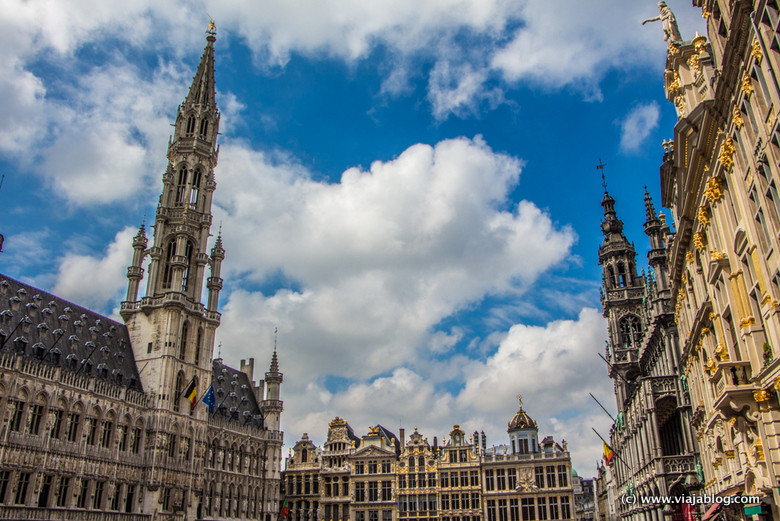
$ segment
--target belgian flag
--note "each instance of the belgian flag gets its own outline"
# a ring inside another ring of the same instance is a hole
[[[614,452],[612,448],[605,442],[603,442],[604,458],[605,461],[608,466],[614,456]]]
[[[184,396],[188,399],[191,405],[191,408],[194,408],[197,402],[197,389],[194,376],[193,378],[187,387],[184,392]]]

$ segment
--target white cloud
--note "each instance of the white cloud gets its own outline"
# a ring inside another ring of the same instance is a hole
[[[658,104],[653,101],[645,104],[637,104],[625,117],[620,123],[621,129],[621,133],[620,148],[625,152],[633,152],[638,150],[658,124],[660,113]]]
[[[459,360],[462,369],[457,372],[457,380],[466,386],[457,394],[441,389],[426,375],[428,371],[439,374],[451,371],[450,361],[433,362],[423,371],[402,367],[396,368],[381,376],[360,380],[334,392],[325,391],[320,384],[312,383],[305,389],[283,387],[286,410],[283,420],[290,444],[305,431],[319,444],[324,441],[328,421],[335,416],[345,418],[356,430],[356,434],[364,434],[369,426],[381,423],[398,434],[398,426],[406,427],[408,433],[416,425],[431,442],[434,435],[441,439],[457,423],[468,433],[477,430],[486,432],[489,446],[507,443],[506,424],[517,409],[516,394],[523,394],[524,409],[539,423],[540,435],[553,435],[557,441],[568,440],[575,467],[585,476],[591,473],[601,450],[600,443],[590,430],[591,425],[605,435],[611,422],[590,399],[588,392],[593,392],[609,408],[614,409],[611,384],[603,364],[596,354],[602,350],[606,336],[606,324],[595,309],[584,309],[576,320],[555,321],[539,327],[515,325],[504,336],[495,353],[484,360]],[[286,372],[291,368],[282,363],[282,370]],[[297,413],[313,410],[317,413]]]
[[[483,86],[488,78],[488,70],[477,70],[470,64],[455,65],[443,60],[435,65],[430,74],[428,89],[428,99],[432,106],[434,117],[439,120],[445,119],[451,114],[461,117],[478,113],[480,102],[486,101],[492,109],[504,100],[503,90],[497,88],[487,89]]]
[[[105,309],[107,305],[114,303],[128,282],[125,276],[126,270],[132,259],[132,238],[137,230],[127,227],[117,233],[104,254],[97,256],[71,252],[64,255],[60,262],[56,277],[56,283],[51,293],[98,311]]]
[[[227,255],[224,266],[227,281],[240,276],[259,282],[280,274],[296,283],[291,288],[271,295],[234,290],[225,305],[222,335],[232,345],[241,345],[245,334],[268,339],[273,325],[278,323],[288,345],[313,350],[294,369],[302,375],[328,371],[351,377],[366,377],[417,359],[417,348],[428,343],[432,328],[444,318],[489,294],[517,293],[532,284],[541,273],[565,259],[575,238],[570,228],[556,229],[549,217],[528,201],[521,202],[512,212],[501,210],[520,173],[520,161],[494,152],[480,139],[460,139],[443,141],[434,146],[414,145],[390,162],[374,162],[368,172],[353,168],[344,172],[340,183],[328,184],[313,181],[304,170],[291,164],[270,165],[267,156],[233,145],[223,145],[215,214],[224,224],[224,239]],[[239,355],[249,356],[249,345]]]

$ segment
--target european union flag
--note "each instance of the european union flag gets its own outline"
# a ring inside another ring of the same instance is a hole
[[[206,405],[208,405],[210,411],[214,411],[213,410],[215,403],[215,398],[213,388],[214,387],[210,386],[207,392],[204,396],[202,400]]]

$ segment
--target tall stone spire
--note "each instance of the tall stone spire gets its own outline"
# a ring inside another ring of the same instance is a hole
[[[621,411],[625,400],[630,394],[629,382],[639,373],[638,352],[644,334],[643,311],[644,277],[637,274],[636,267],[636,254],[634,246],[623,234],[623,222],[616,216],[615,201],[605,189],[604,196],[601,203],[604,209],[604,217],[601,226],[604,238],[598,253],[603,272],[602,308],[609,327],[611,349],[608,353],[610,377],[615,380],[618,408]]]
[[[271,360],[269,371],[265,373],[266,394],[266,398],[262,403],[262,412],[266,428],[270,430],[279,430],[280,415],[283,409],[283,403],[280,399],[280,387],[283,380],[283,374],[279,370],[279,365],[276,347],[276,338],[277,330],[275,329],[274,349]]]
[[[209,386],[215,331],[221,320],[217,310],[218,294],[222,286],[220,271],[225,252],[219,238],[209,254],[208,243],[212,221],[212,198],[216,185],[214,173],[218,156],[217,140],[220,116],[215,101],[214,66],[214,46],[216,31],[212,21],[207,31],[206,44],[187,96],[178,108],[173,135],[170,140],[167,153],[168,165],[163,175],[163,186],[154,221],[153,245],[147,250],[143,226],[133,243],[134,251],[133,265],[128,269],[129,284],[126,302],[122,303],[121,312],[130,332],[136,361],[146,368],[141,375],[144,387],[162,398],[158,406],[182,413],[189,413],[189,405],[182,395],[183,387],[193,380],[201,392]],[[139,282],[143,274],[141,263],[147,254],[150,258],[146,295],[139,299],[137,295]],[[208,306],[200,302],[204,281],[209,289]],[[193,414],[205,420],[204,408],[197,408]],[[212,274],[206,283],[205,269],[208,264]]]

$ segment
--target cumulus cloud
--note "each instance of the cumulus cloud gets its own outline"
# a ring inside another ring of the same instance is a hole
[[[575,467],[583,474],[591,473],[600,450],[598,438],[589,434],[591,425],[605,435],[611,422],[590,399],[588,391],[602,398],[605,405],[612,409],[611,388],[605,368],[595,353],[602,351],[606,334],[606,324],[595,309],[584,309],[575,320],[554,321],[542,326],[530,327],[517,324],[504,334],[493,354],[486,359],[458,360],[462,368],[457,377],[464,386],[460,392],[444,390],[426,376],[428,371],[440,373],[452,370],[448,361],[435,362],[425,369],[400,367],[380,376],[353,382],[341,390],[330,392],[315,382],[297,392],[286,388],[285,428],[292,440],[307,431],[318,444],[324,441],[328,421],[337,415],[348,420],[358,434],[366,433],[368,426],[381,423],[397,433],[399,425],[409,430],[416,425],[432,442],[432,436],[445,436],[456,423],[468,432],[485,430],[489,445],[507,444],[506,423],[517,409],[516,395],[522,393],[524,408],[539,424],[541,435],[553,435],[557,441],[568,440]],[[316,407],[311,407],[311,400],[316,400]]]
[[[117,301],[120,294],[127,283],[125,276],[126,270],[132,259],[132,250],[129,246],[136,231],[131,228],[127,227],[117,233],[104,254],[95,256],[72,252],[65,254],[59,264],[52,293],[92,309],[100,310]]]
[[[573,87],[598,100],[600,95],[599,82],[608,72],[655,63],[664,45],[659,26],[640,27],[641,20],[653,14],[653,8],[635,3],[600,1],[567,5],[566,9],[547,1],[507,2],[499,0],[433,0],[422,3],[412,0],[385,0],[362,2],[356,0],[292,1],[273,0],[262,5],[204,0],[198,2],[141,0],[129,3],[64,1],[53,4],[44,0],[12,0],[4,6],[4,30],[0,38],[5,54],[0,92],[7,101],[0,112],[0,149],[23,156],[40,144],[35,137],[50,132],[49,123],[74,103],[78,109],[88,93],[96,101],[101,93],[116,102],[123,99],[93,89],[88,81],[82,81],[63,104],[41,105],[50,85],[33,71],[36,64],[59,56],[61,72],[56,81],[67,78],[70,61],[78,49],[107,40],[120,41],[131,48],[155,52],[162,49],[176,56],[202,43],[203,13],[209,12],[217,18],[221,37],[245,41],[261,65],[284,64],[294,52],[316,58],[323,54],[350,62],[365,59],[378,48],[386,49],[389,63],[379,65],[387,73],[381,88],[383,94],[400,95],[408,91],[409,71],[427,63],[435,63],[429,74],[427,95],[434,118],[441,120],[453,114],[461,118],[501,103],[507,86],[521,81],[552,88]],[[110,129],[104,145],[113,146],[135,166],[143,144],[132,138],[131,123],[122,118],[119,122],[125,129]],[[671,2],[685,36],[704,26],[697,12],[682,2]],[[160,84],[137,78],[134,84],[156,105],[157,100],[167,104],[167,90]],[[120,114],[132,106],[119,104],[114,111],[107,98],[101,108]]]
[[[304,170],[292,164],[273,165],[265,155],[237,146],[222,146],[222,164],[216,214],[223,222],[227,272],[261,283],[280,274],[295,284],[271,295],[234,290],[224,307],[224,326],[239,343],[232,324],[250,325],[255,330],[269,332],[278,319],[281,331],[289,330],[291,344],[299,346],[317,345],[317,349],[301,361],[295,371],[336,371],[351,377],[364,377],[417,359],[417,348],[427,343],[431,328],[445,317],[488,294],[523,291],[543,272],[567,257],[575,236],[569,228],[556,228],[548,216],[527,200],[509,211],[503,209],[510,189],[518,182],[520,161],[492,151],[481,138],[445,140],[434,146],[413,145],[392,161],[373,163],[368,171],[352,168],[344,172],[339,183],[314,182]]]
[[[620,148],[625,152],[635,152],[640,148],[650,134],[656,127],[658,123],[660,112],[658,105],[654,100],[652,102],[644,104],[637,104],[625,117],[620,123],[621,133]]]

